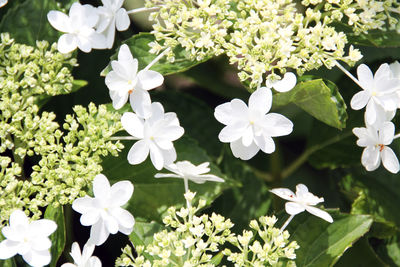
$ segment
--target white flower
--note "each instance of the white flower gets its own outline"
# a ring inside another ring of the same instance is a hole
[[[0,0],[0,8],[4,6],[8,3],[8,0]]]
[[[372,72],[367,65],[361,64],[357,69],[358,80],[363,90],[354,95],[351,101],[351,107],[356,110],[358,110],[366,106],[366,120],[369,125],[374,124],[377,118],[377,106],[381,106],[386,111],[392,111],[397,109],[400,98],[397,92],[399,89],[400,84],[396,78],[395,80],[388,64],[382,64],[373,76]]]
[[[130,181],[122,181],[115,183],[111,188],[107,178],[104,175],[100,174],[93,179],[93,190],[94,198],[87,196],[75,200],[72,205],[73,209],[82,215],[80,219],[81,224],[85,226],[91,226],[90,238],[88,242],[96,245],[100,245],[104,243],[110,234],[115,234],[119,231],[127,235],[131,233],[135,222],[134,217],[127,211],[120,207],[126,204],[131,197],[134,187]]]
[[[287,135],[291,133],[293,126],[292,122],[281,114],[273,113],[265,114],[270,110],[272,103],[272,93],[270,89],[263,86],[250,95],[248,107],[242,100],[234,99],[231,102],[220,105],[216,107],[214,115],[218,121],[226,125],[221,131],[219,135],[219,141],[229,143],[234,156],[246,160],[252,158],[260,149],[266,153],[272,153],[275,149],[275,145],[272,137]]]
[[[211,174],[207,174],[210,170],[209,166],[209,162],[205,162],[197,166],[188,161],[181,161],[174,163],[164,167],[166,169],[172,172],[167,174],[163,173],[157,173],[154,178],[166,178],[170,177],[175,178],[181,178],[186,180],[190,180],[193,182],[200,184],[207,182],[205,181],[221,182],[225,181],[221,178]]]
[[[268,79],[266,82],[266,86],[269,88],[274,88],[276,91],[281,92],[287,92],[294,88],[296,84],[297,80],[296,76],[295,74],[291,72],[287,72],[281,80],[276,80],[278,81],[270,82]]]
[[[399,85],[400,83],[400,63],[397,61],[394,62],[389,65],[389,66],[393,74],[393,77],[398,80]],[[397,91],[397,93],[399,96],[400,99],[400,87]],[[400,102],[399,100],[397,109],[398,107],[400,110]]]
[[[392,149],[388,147],[392,142],[394,138],[395,127],[393,123],[389,122],[384,122],[380,128],[376,128],[367,124],[367,128],[354,128],[353,132],[358,138],[357,145],[365,148],[362,154],[361,161],[362,165],[366,168],[367,171],[372,171],[376,169],[380,166],[381,160],[384,167],[389,171],[396,174],[399,170],[399,162],[395,154]]]
[[[82,254],[78,243],[74,242],[72,245],[70,254],[74,261],[74,264],[70,263],[66,263],[61,266],[62,267],[100,267],[102,266],[101,262],[99,258],[95,256],[92,256],[95,246],[94,244],[90,244],[88,243],[84,245],[83,251]]]
[[[82,5],[76,1],[71,7],[69,11],[69,16],[59,11],[51,11],[46,15],[51,25],[56,29],[67,34],[61,36],[58,41],[58,50],[62,53],[68,53],[76,49],[77,47],[84,52],[90,52],[92,48],[96,48],[100,49],[105,48],[106,42],[106,38],[102,35],[96,32],[94,28],[98,22],[99,16],[97,12],[97,9],[90,5]]]
[[[125,44],[120,47],[118,55],[118,60],[113,60],[111,63],[113,70],[106,75],[105,82],[110,91],[110,95],[112,99],[114,108],[119,110],[127,101],[129,95],[130,97],[130,101],[133,111],[143,118],[148,118],[151,114],[151,100],[148,91],[161,85],[164,79],[160,73],[150,70],[142,70],[138,72],[138,60],[133,58],[128,46]]]
[[[102,33],[105,34],[107,41],[107,48],[111,49],[113,45],[114,41],[115,33],[115,27],[119,31],[124,31],[128,28],[130,24],[130,20],[126,10],[122,6],[125,0],[102,0],[103,6],[98,7],[98,11],[100,16],[99,22],[98,22],[96,27],[98,33]]]
[[[309,192],[307,187],[303,184],[298,184],[296,187],[296,195],[290,190],[286,188],[276,188],[269,191],[284,199],[290,201],[285,204],[285,209],[288,214],[293,215],[299,214],[305,210],[312,214],[325,220],[331,223],[333,222],[332,217],[326,212],[313,206],[324,201],[324,199],[316,196]]]
[[[2,229],[2,234],[7,239],[0,243],[0,259],[7,259],[12,257],[17,254],[20,254],[27,263],[32,266],[43,266],[49,264],[51,260],[51,255],[49,250],[52,244],[48,236],[54,232],[57,227],[56,223],[51,220],[46,219],[42,219],[30,222],[24,212],[20,210],[16,210],[10,215],[9,224]]]
[[[129,112],[124,113],[121,119],[122,127],[131,135],[139,140],[133,145],[128,154],[128,159],[129,163],[134,165],[142,162],[147,158],[149,153],[153,164],[157,170],[161,170],[163,167],[172,163],[176,160],[176,152],[172,142],[180,138],[184,134],[184,129],[180,126],[176,114],[172,112],[165,113],[162,105],[157,102],[151,103],[151,117],[145,120],[133,113]]]

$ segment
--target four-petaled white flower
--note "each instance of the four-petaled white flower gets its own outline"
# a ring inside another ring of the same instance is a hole
[[[115,183],[111,188],[107,178],[104,175],[100,174],[93,179],[93,190],[94,198],[87,196],[75,200],[72,205],[73,209],[82,215],[80,219],[81,224],[85,226],[92,226],[88,243],[99,245],[104,244],[110,233],[115,234],[119,231],[127,235],[131,233],[135,222],[134,217],[127,211],[120,207],[126,204],[131,197],[134,187],[130,181],[122,181]]]
[[[82,253],[81,252],[78,242],[74,242],[71,247],[71,252],[70,254],[74,261],[74,264],[70,263],[66,263],[60,266],[63,267],[100,267],[102,266],[101,262],[99,258],[95,256],[92,256],[95,246],[94,244],[90,244],[88,243],[84,245]]]
[[[248,107],[242,100],[234,99],[231,102],[220,105],[216,107],[214,115],[218,121],[226,125],[219,134],[219,138],[221,142],[229,143],[235,157],[247,160],[253,157],[260,149],[266,153],[272,153],[275,149],[275,145],[272,137],[283,136],[291,133],[293,126],[292,122],[281,114],[273,113],[266,114],[271,109],[272,101],[272,93],[270,89],[263,86],[250,95]]]
[[[295,74],[291,72],[287,72],[281,80],[276,80],[278,81],[270,82],[268,79],[266,82],[266,86],[269,88],[274,88],[276,91],[281,92],[287,92],[294,88],[297,82],[297,79]]]
[[[207,182],[205,181],[221,182],[225,181],[221,178],[211,174],[207,174],[210,170],[209,166],[209,162],[205,162],[197,166],[188,161],[181,161],[174,163],[164,167],[166,169],[173,173],[159,173],[155,174],[155,178],[180,178],[184,179],[185,183],[185,188],[186,188],[188,180],[200,184]]]
[[[119,31],[124,31],[128,28],[130,24],[130,20],[126,10],[122,6],[125,0],[102,0],[103,6],[98,7],[98,10],[100,17],[99,21],[96,27],[98,33],[102,33],[106,36],[107,42],[107,48],[111,49],[113,45],[114,41],[115,33],[115,27]]]
[[[50,11],[47,15],[48,20],[53,27],[58,30],[65,33],[58,39],[58,50],[62,53],[68,53],[76,49],[77,47],[84,52],[90,52],[92,48],[104,49],[106,45],[106,40],[105,36],[95,31],[94,27],[98,22],[99,16],[96,8],[90,5],[82,5],[76,1],[71,7],[69,11],[69,16],[59,11]]]
[[[371,125],[374,124],[378,117],[377,112],[378,106],[380,106],[386,111],[393,111],[397,109],[400,98],[397,92],[399,90],[400,84],[398,80],[394,78],[391,69],[387,63],[381,65],[374,75],[368,67],[362,63],[357,69],[358,80],[363,90],[354,95],[351,101],[351,107],[356,110],[361,109],[366,106],[366,122]]]
[[[296,195],[290,190],[286,188],[276,188],[269,191],[284,199],[290,201],[285,204],[285,209],[287,213],[291,215],[295,215],[300,213],[306,210],[306,211],[331,223],[333,222],[333,218],[326,212],[320,209],[312,206],[314,206],[324,201],[324,198],[320,198],[316,196],[309,192],[307,187],[303,184],[298,184],[296,187]]]
[[[127,132],[135,138],[139,140],[133,145],[128,154],[128,160],[130,164],[138,164],[144,161],[150,152],[150,157],[153,164],[157,170],[161,170],[163,167],[172,163],[176,160],[176,152],[172,142],[176,140],[182,136],[185,130],[179,125],[179,121],[175,113],[171,112],[165,113],[162,105],[157,102],[151,103],[151,116],[147,119],[143,119],[131,112],[124,113],[121,119],[122,125]]]
[[[51,255],[49,250],[52,244],[50,239],[47,237],[50,235],[56,230],[57,226],[54,221],[46,219],[42,219],[30,222],[24,212],[20,210],[16,210],[10,215],[9,224],[2,229],[2,234],[7,239],[0,243],[0,259],[5,259],[10,258],[19,253],[27,263],[32,266],[43,266],[49,264],[51,259]]]
[[[357,145],[365,148],[362,154],[361,161],[362,165],[366,168],[367,171],[372,171],[376,169],[380,166],[381,160],[384,167],[389,171],[393,173],[399,172],[399,162],[395,154],[392,149],[388,147],[392,142],[394,138],[395,127],[392,122],[383,122],[380,128],[376,128],[367,124],[367,128],[354,128],[353,132],[358,138]]]
[[[112,60],[111,65],[113,70],[109,72],[106,76],[105,82],[110,91],[110,95],[112,99],[114,108],[117,109],[121,108],[127,101],[129,96],[131,105],[134,112],[142,118],[148,118],[151,114],[151,100],[148,91],[162,85],[164,78],[160,73],[150,70],[142,70],[138,72],[138,60],[133,58],[128,46],[125,44],[120,47],[118,55],[118,60]]]

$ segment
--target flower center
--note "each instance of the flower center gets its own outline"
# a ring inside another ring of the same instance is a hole
[[[379,150],[381,153],[384,148],[386,146],[382,144],[378,144],[379,148]]]
[[[372,96],[376,96],[377,94],[377,93],[374,89],[371,94]]]

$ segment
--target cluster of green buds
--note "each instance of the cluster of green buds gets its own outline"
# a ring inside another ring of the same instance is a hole
[[[292,260],[296,258],[295,250],[299,248],[296,241],[289,242],[290,235],[286,230],[282,232],[280,229],[273,227],[277,221],[275,216],[270,217],[264,216],[257,221],[253,219],[250,223],[250,227],[256,232],[244,230],[242,235],[237,236],[234,241],[229,241],[238,248],[240,252],[233,252],[229,249],[224,249],[224,254],[228,256],[227,260],[231,262],[236,266],[256,267],[269,266],[277,266],[278,263],[285,263],[285,266],[296,266],[295,262]]]
[[[397,29],[398,31],[400,25],[397,17],[400,12],[400,3],[395,0],[384,0],[384,1],[368,0],[303,0],[302,4],[310,9],[314,9],[314,12],[324,16],[325,20],[333,22],[343,22],[347,24],[355,34],[366,33],[370,30],[378,29],[380,30],[384,30],[388,29],[393,30]]]
[[[146,246],[135,246],[136,258],[133,254],[132,249],[129,245],[124,248],[122,254],[116,261],[116,266],[152,267],[163,266],[201,266],[208,267],[221,265],[222,255],[228,255],[227,260],[238,266],[275,266],[284,262],[289,266],[296,266],[292,260],[296,258],[295,250],[299,247],[295,241],[288,243],[289,233],[286,231],[282,232],[273,226],[277,221],[275,217],[262,217],[257,221],[253,220],[249,226],[258,233],[257,240],[252,231],[244,231],[242,235],[237,236],[230,231],[234,224],[228,219],[214,213],[210,216],[205,214],[198,216],[194,215],[205,206],[207,201],[200,199],[198,205],[193,208],[192,204],[195,194],[189,191],[185,195],[189,208],[182,208],[178,210],[174,207],[168,208],[168,215],[164,217],[163,221],[168,230],[163,230],[153,235],[153,240]],[[228,242],[238,248],[240,252],[236,253],[222,246]]]
[[[156,42],[151,43],[151,52],[157,54],[163,50],[170,49],[167,54],[167,58],[171,61],[174,61],[174,56],[173,49],[180,44],[188,53],[190,59],[200,61],[205,58],[224,53],[223,47],[227,37],[229,28],[232,24],[229,19],[235,19],[235,13],[230,10],[230,0],[212,0],[184,1],[168,0],[164,1],[154,0],[146,0],[146,8],[159,7],[159,11],[151,13],[149,20],[155,21],[152,32],[156,38]]]
[[[85,188],[97,174],[101,172],[101,157],[111,153],[115,156],[122,147],[122,143],[109,141],[110,136],[122,129],[120,122],[120,115],[108,111],[106,107],[90,104],[88,109],[78,106],[74,108],[75,115],[68,115],[63,127],[66,131],[61,131],[58,123],[54,121],[56,117],[54,113],[44,111],[40,113],[40,106],[47,97],[70,92],[74,81],[70,71],[70,67],[76,65],[76,60],[69,55],[58,54],[54,45],[50,47],[47,42],[37,42],[37,48],[15,43],[8,34],[1,34],[0,55],[0,162],[1,167],[0,178],[0,229],[15,209],[20,209],[30,211],[32,219],[38,219],[41,215],[42,208],[50,204],[55,205],[71,203],[76,197],[86,195]]]
[[[156,0],[146,0],[146,7],[160,8],[156,11],[151,13],[150,20],[155,20],[152,31],[157,41],[150,44],[150,52],[157,54],[169,48],[168,55],[170,61],[174,59],[173,49],[179,45],[184,48],[191,59],[201,60],[208,56],[226,54],[229,58],[231,64],[235,64],[240,71],[239,75],[240,81],[249,81],[251,87],[255,88],[265,80],[272,82],[279,79],[289,69],[296,69],[299,75],[309,70],[316,69],[324,65],[328,68],[332,68],[337,60],[341,60],[353,66],[362,56],[358,50],[351,47],[348,54],[345,53],[345,47],[348,42],[346,36],[343,32],[339,32],[331,25],[333,17],[319,11],[320,7],[308,8],[305,12],[301,12],[296,2],[289,0],[212,0],[166,1],[162,3]]]

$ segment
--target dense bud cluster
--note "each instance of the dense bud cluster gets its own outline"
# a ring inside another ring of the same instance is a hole
[[[47,42],[37,42],[37,48],[24,45],[17,44],[6,34],[2,34],[0,48],[0,96],[0,163],[1,167],[0,178],[0,229],[14,209],[26,209],[32,213],[32,219],[38,219],[41,214],[40,208],[50,204],[56,205],[71,203],[75,198],[86,194],[85,188],[102,169],[100,165],[101,157],[110,153],[116,156],[123,144],[109,141],[110,136],[122,129],[120,122],[120,115],[107,111],[106,106],[90,104],[88,109],[80,106],[74,107],[75,115],[68,115],[63,126],[66,132],[61,132],[59,124],[55,121],[55,114],[50,112],[40,112],[39,103],[50,95],[67,93],[71,91],[73,80],[68,65],[76,65],[76,60],[57,52],[53,45],[50,49]]]

